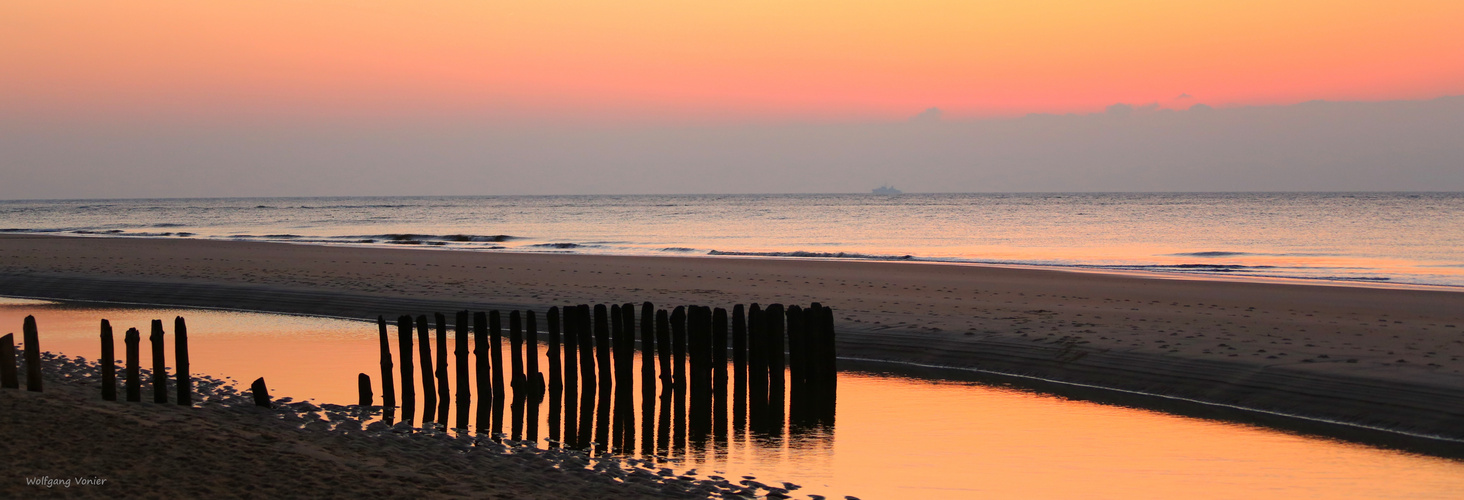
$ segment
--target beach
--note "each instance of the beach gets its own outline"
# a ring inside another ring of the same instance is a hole
[[[835,310],[841,368],[958,378],[984,378],[1072,396],[1269,425],[1440,454],[1458,456],[1464,424],[1464,294],[1446,290],[1209,280],[979,265],[719,257],[658,257],[481,252],[170,239],[61,237],[40,235],[0,235],[0,295],[74,300],[226,308],[358,318],[463,310],[543,308],[583,303],[655,302],[656,306],[821,303]]]

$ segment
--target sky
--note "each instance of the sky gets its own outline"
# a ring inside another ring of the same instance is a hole
[[[252,2],[9,0],[0,4],[0,129],[0,198],[406,194],[504,194],[722,192],[858,192],[888,181],[910,191],[1464,190],[1464,155],[1437,127],[1459,127],[1464,87],[1464,1],[1217,1],[687,1],[256,1]],[[1215,174],[1216,169],[1259,173],[1240,180]]]

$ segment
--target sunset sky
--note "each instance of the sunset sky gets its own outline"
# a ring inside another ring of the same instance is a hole
[[[0,5],[0,110],[104,120],[132,116],[230,117],[269,116],[339,117],[464,116],[578,122],[830,121],[900,119],[937,106],[951,118],[1096,111],[1116,102],[1157,103],[1167,107],[1285,104],[1317,99],[1365,101],[1426,98],[1464,93],[1464,1],[1118,1],[1062,0],[1010,1],[699,1],[677,0],[488,2],[484,1],[253,1],[249,2],[9,0]]]
[[[932,1],[479,1],[262,0],[250,2],[9,0],[0,3],[0,174],[0,198],[271,195],[648,193],[864,191],[889,179],[912,191],[1464,189],[1464,149],[1452,135],[1463,125],[1464,92],[1464,1]],[[406,167],[418,175],[404,181],[396,174]],[[1032,114],[1072,115],[1044,122]]]

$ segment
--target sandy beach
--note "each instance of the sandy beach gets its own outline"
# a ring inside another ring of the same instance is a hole
[[[357,318],[464,309],[544,308],[574,303],[653,302],[659,305],[693,304],[726,307],[739,303],[825,304],[835,309],[843,367],[949,377],[986,378],[1063,394],[1207,416],[1243,420],[1455,456],[1461,443],[1464,429],[1464,292],[1201,280],[965,265],[692,257],[637,257],[442,251],[414,248],[356,248],[244,242],[4,235],[0,237],[0,295],[292,312]]]

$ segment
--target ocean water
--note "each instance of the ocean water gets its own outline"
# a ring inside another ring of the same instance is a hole
[[[1038,266],[1120,272],[1149,272],[1183,276],[1298,279],[1348,283],[1464,286],[1464,193],[1080,193],[1074,194],[728,195],[259,198],[0,201],[0,232],[36,232],[91,237],[197,238],[363,246],[406,246],[474,251],[879,260]]]

